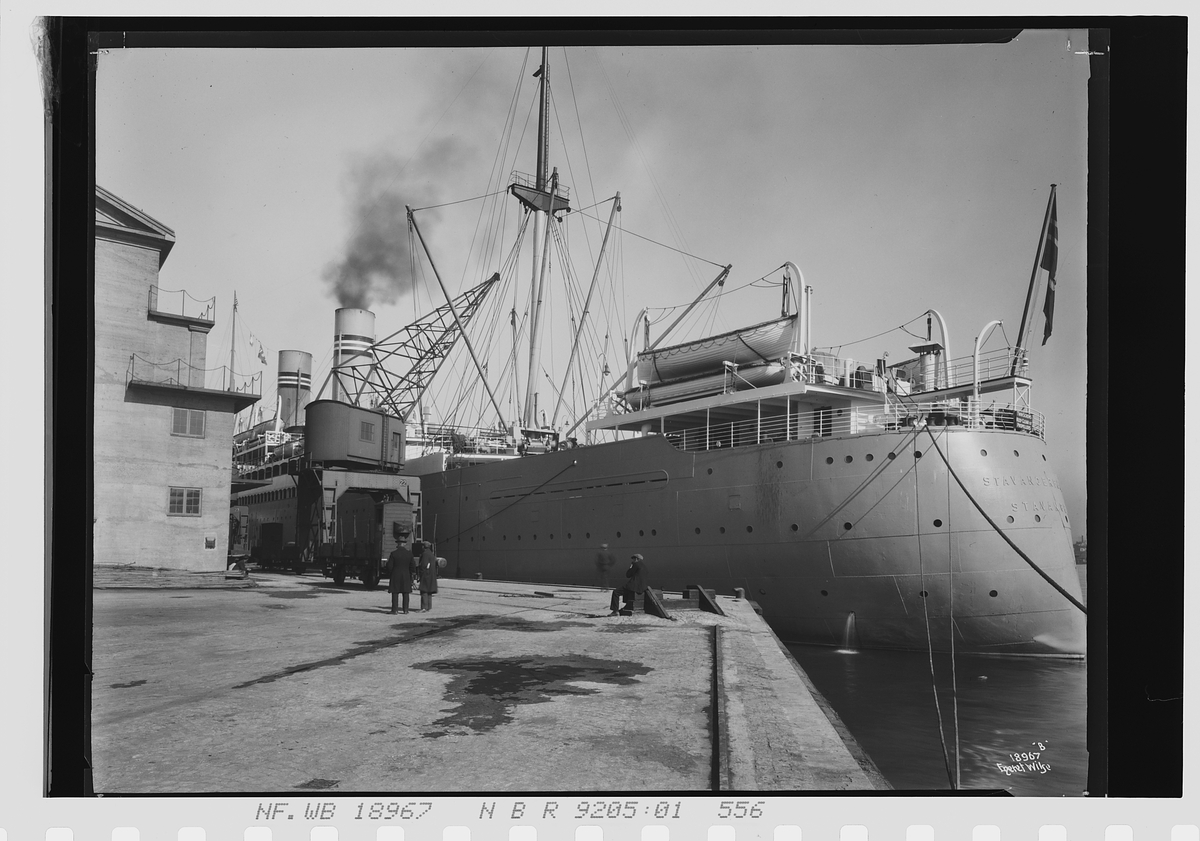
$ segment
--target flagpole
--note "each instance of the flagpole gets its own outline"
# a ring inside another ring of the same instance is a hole
[[[236,345],[236,318],[237,306],[236,289],[233,294],[233,305],[231,323],[231,345],[229,371],[229,389],[234,391],[234,352]]]
[[[1042,260],[1050,218],[1051,210],[1053,206],[1056,192],[1056,184],[1052,184],[1033,266],[1031,277],[1019,330],[1017,346],[1014,353],[1010,375],[1015,376],[1024,357],[1027,337],[1031,325],[1030,310],[1032,302],[1036,300],[1036,290],[1039,285],[1038,271]]]

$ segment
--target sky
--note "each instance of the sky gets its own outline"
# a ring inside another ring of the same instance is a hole
[[[936,308],[946,320],[951,357],[967,356],[987,321],[1004,319],[987,349],[1015,342],[1050,187],[1056,183],[1060,250],[1053,335],[1043,348],[1040,300],[1030,343],[1034,407],[1047,415],[1047,449],[1060,480],[1076,538],[1086,532],[1087,41],[1085,31],[1025,30],[1011,44],[938,46],[624,47],[552,49],[549,56],[552,97],[550,156],[576,207],[566,226],[577,286],[586,289],[614,193],[621,192],[620,225],[601,273],[606,289],[594,305],[596,333],[584,346],[585,366],[624,369],[624,342],[641,307],[651,307],[656,338],[672,308],[689,303],[726,263],[734,266],[721,298],[698,312],[672,342],[777,317],[780,287],[751,283],[763,277],[778,284],[783,261],[796,262],[813,291],[813,343],[871,363],[886,351],[895,363],[924,335],[926,309]],[[233,293],[239,302],[235,369],[263,373],[264,405],[274,406],[276,351],[293,348],[314,354],[314,390],[328,371],[335,308],[343,303],[372,308],[379,338],[399,329],[442,301],[425,255],[413,273],[403,206],[426,207],[503,190],[510,171],[533,172],[537,52],[514,49],[247,50],[116,50],[100,55],[97,74],[96,182],[174,230],[177,242],[160,275],[160,287],[216,300],[217,323],[210,336],[210,366],[229,361]],[[417,212],[421,232],[452,295],[499,271],[508,248],[485,239],[484,222],[502,222],[509,240],[520,220],[514,200],[501,197]],[[491,295],[470,333],[498,371],[509,346],[507,311],[525,309],[531,270],[528,257]],[[563,336],[573,299],[561,292],[548,294],[547,374],[559,383],[570,347]],[[430,393],[448,414],[469,359],[455,358]],[[502,325],[487,334],[482,319],[495,314]]]

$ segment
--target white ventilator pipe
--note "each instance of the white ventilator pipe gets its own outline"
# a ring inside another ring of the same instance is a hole
[[[1002,320],[993,320],[988,323],[975,340],[973,359],[973,408],[972,413],[974,422],[978,423],[979,389],[979,360],[980,348],[990,335],[991,331],[1002,324]]]

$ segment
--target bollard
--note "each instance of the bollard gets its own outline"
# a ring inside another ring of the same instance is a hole
[[[740,600],[745,598],[745,589],[740,587],[734,589],[734,594],[736,599]]]

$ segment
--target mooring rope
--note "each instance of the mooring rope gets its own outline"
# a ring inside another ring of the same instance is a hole
[[[1043,570],[1011,540],[983,509],[968,490],[938,446],[933,434],[926,424],[925,430],[946,466],[950,474],[977,510],[999,535],[1024,561],[1056,590],[1082,612],[1087,615],[1086,607],[1070,594],[1047,573]]]
[[[951,789],[956,789],[955,781],[950,769],[942,716],[936,682],[936,673],[934,664],[931,631],[928,610],[928,601],[924,575],[923,554],[919,532],[920,510],[919,481],[914,476],[914,490],[918,528],[917,542],[921,588],[920,594],[927,637],[927,646],[931,676],[931,684],[938,723],[938,729],[944,764]],[[951,616],[951,634],[953,624]]]

